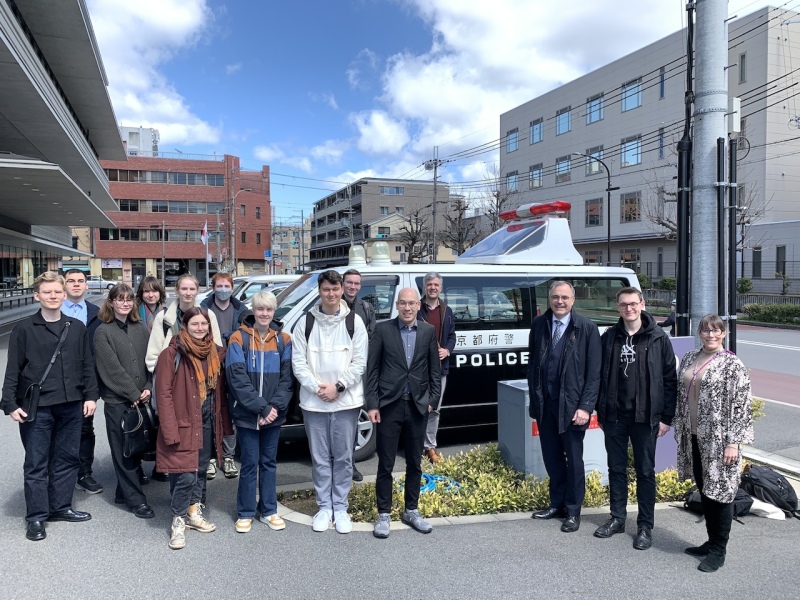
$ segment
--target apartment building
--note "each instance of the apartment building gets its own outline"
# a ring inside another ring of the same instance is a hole
[[[501,191],[508,196],[507,208],[527,203],[563,199],[573,204],[569,217],[574,243],[589,264],[625,265],[656,279],[675,275],[676,249],[674,240],[676,157],[675,146],[683,131],[686,66],[686,32],[679,31],[500,115],[501,148],[500,153]],[[795,74],[791,64],[800,58],[800,23],[797,13],[766,7],[729,23],[728,96],[741,98],[741,132],[736,134],[741,147],[737,160],[740,204],[747,208],[742,218],[765,221],[789,219],[800,216],[798,133],[800,106],[794,97]]]

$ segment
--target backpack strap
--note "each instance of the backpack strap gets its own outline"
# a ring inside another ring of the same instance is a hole
[[[306,343],[308,343],[310,336],[315,320],[314,316],[310,311],[306,313],[305,322],[305,335]]]
[[[170,323],[169,325],[162,317],[162,324],[164,337],[166,338],[168,332],[171,327]],[[166,314],[167,307],[162,307],[161,312],[163,312],[165,318],[165,312]]]
[[[356,311],[352,309],[345,318],[345,323],[348,334],[351,340],[352,340],[354,336]],[[315,316],[310,312],[306,312],[305,334],[306,342],[309,342],[311,331],[315,321]]]

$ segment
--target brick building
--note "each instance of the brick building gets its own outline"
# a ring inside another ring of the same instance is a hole
[[[128,161],[101,161],[108,178],[111,195],[119,205],[119,212],[108,213],[117,228],[96,228],[91,231],[92,251],[96,257],[90,262],[92,274],[101,274],[107,279],[136,283],[143,275],[152,274],[161,277],[161,261],[166,264],[165,279],[168,286],[180,273],[191,272],[205,284],[206,258],[201,236],[204,224],[208,223],[209,274],[221,269],[232,270],[231,255],[235,256],[236,270],[240,274],[264,272],[264,250],[270,249],[271,208],[270,203],[269,166],[264,166],[261,171],[242,171],[237,156],[205,156],[159,153],[156,146],[151,150],[135,149],[128,145]],[[233,222],[228,218],[233,207]],[[235,232],[231,247],[231,230]],[[122,128],[124,142],[126,130]]]

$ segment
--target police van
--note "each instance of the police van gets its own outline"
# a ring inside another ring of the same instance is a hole
[[[340,273],[355,267],[363,276],[359,296],[374,305],[378,321],[396,317],[395,301],[400,290],[406,287],[416,288],[424,296],[423,277],[431,271],[442,276],[442,297],[452,309],[455,317],[457,343],[450,357],[450,368],[441,414],[440,429],[497,425],[497,381],[526,378],[529,332],[533,318],[547,310],[549,285],[554,281],[565,280],[575,287],[575,310],[604,327],[616,323],[619,317],[615,304],[616,292],[627,286],[639,288],[638,280],[633,270],[618,267],[584,266],[582,258],[573,245],[567,220],[560,216],[571,209],[568,202],[558,201],[544,204],[530,204],[501,214],[504,226],[459,256],[454,264],[391,264],[386,242],[373,244],[371,263],[365,264],[363,247],[351,248],[351,263],[346,267],[336,267]],[[317,272],[304,275],[281,294],[275,318],[283,321],[285,331],[291,332],[300,319],[318,300]],[[366,411],[361,411],[356,460],[363,460],[375,451],[375,438]],[[290,408],[285,433],[302,429],[302,415],[295,400]]]

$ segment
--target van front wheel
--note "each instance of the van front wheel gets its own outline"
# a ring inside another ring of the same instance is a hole
[[[367,411],[362,408],[359,412],[357,427],[357,435],[356,446],[354,454],[354,462],[360,462],[368,459],[376,452],[376,444],[375,427],[370,420]]]

